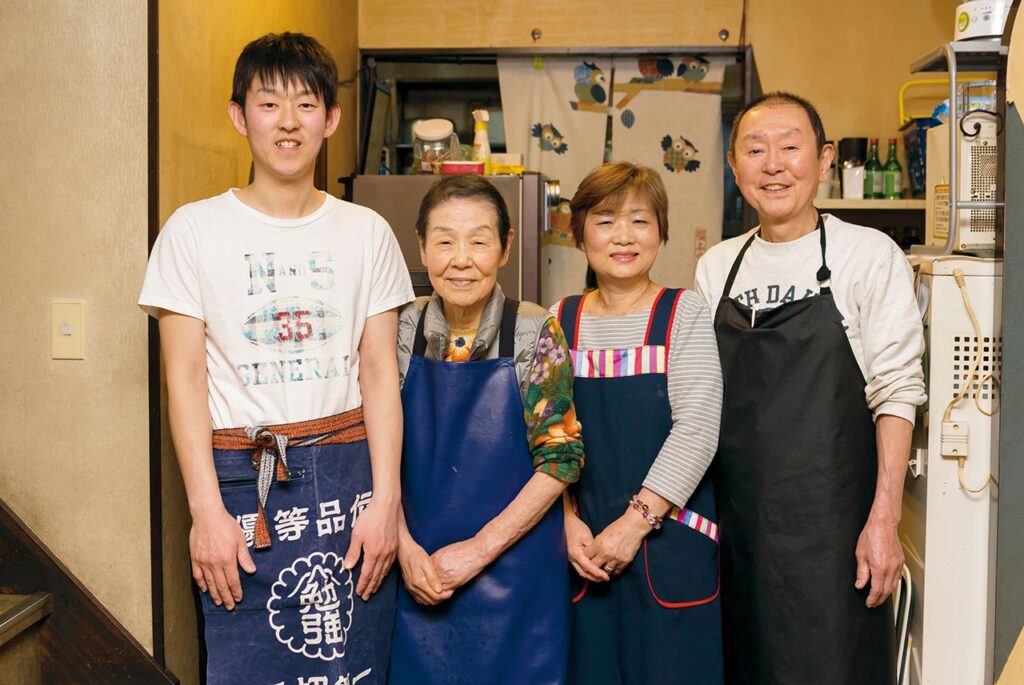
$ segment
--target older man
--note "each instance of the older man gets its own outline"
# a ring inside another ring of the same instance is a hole
[[[727,683],[881,685],[894,682],[893,618],[887,600],[899,578],[904,556],[897,535],[903,483],[916,407],[925,401],[921,356],[925,345],[913,291],[911,269],[899,248],[884,233],[819,214],[813,204],[817,184],[824,179],[834,155],[816,109],[801,97],[776,92],[756,100],[735,118],[727,156],[742,194],[758,214],[760,226],[746,235],[717,244],[698,263],[696,285],[713,309],[725,385],[720,445],[714,468],[722,536],[722,589]]]

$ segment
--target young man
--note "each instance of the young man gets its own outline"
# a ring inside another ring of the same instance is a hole
[[[392,232],[381,216],[316,190],[312,178],[318,151],[339,124],[336,66],[329,53],[310,36],[288,33],[264,36],[246,46],[236,64],[229,115],[237,131],[248,139],[256,172],[250,186],[181,207],[166,223],[153,249],[139,305],[158,318],[167,377],[171,429],[192,516],[190,547],[193,575],[202,597],[209,684],[385,683],[396,587],[390,568],[396,552],[402,419],[396,357],[397,308],[414,299],[409,276]]]

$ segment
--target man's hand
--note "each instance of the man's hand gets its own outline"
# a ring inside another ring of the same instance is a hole
[[[565,513],[564,524],[569,560],[575,570],[581,577],[594,582],[607,582],[610,578],[609,574],[596,564],[586,555],[585,550],[594,541],[594,537],[589,527],[571,510]]]
[[[430,557],[444,590],[453,591],[468,582],[482,571],[490,562],[482,545],[474,538],[447,545],[437,551]]]
[[[445,590],[431,558],[422,547],[410,539],[404,540],[400,538],[398,553],[398,558],[402,569],[403,579],[407,589],[414,599],[422,605],[433,606],[450,598],[454,590]]]
[[[644,538],[651,528],[645,519],[636,511],[630,509],[606,527],[583,552],[592,563],[612,576],[621,574],[634,559]]]
[[[863,589],[870,578],[871,588],[865,605],[873,608],[882,604],[893,591],[901,576],[904,559],[904,554],[898,538],[896,523],[887,523],[881,519],[869,516],[868,521],[859,537],[856,548],[857,572],[855,586],[858,590]]]
[[[344,568],[353,570],[362,555],[363,563],[356,592],[365,602],[379,589],[395,558],[398,541],[397,523],[398,505],[383,502],[375,497],[359,516],[353,529],[349,548],[344,557]]]
[[[193,578],[202,592],[209,592],[212,600],[218,606],[223,605],[230,612],[243,597],[238,570],[239,565],[249,574],[255,573],[256,569],[247,547],[244,535],[236,520],[221,507],[205,515],[194,517],[189,539],[190,553]]]

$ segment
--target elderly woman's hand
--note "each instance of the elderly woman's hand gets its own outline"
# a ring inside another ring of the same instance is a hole
[[[609,574],[600,567],[592,562],[585,552],[586,548],[595,540],[589,526],[570,509],[565,514],[564,525],[569,561],[578,574],[585,579],[594,582],[607,582],[610,578]]]
[[[438,575],[431,558],[421,546],[410,540],[405,540],[399,543],[398,556],[405,585],[414,600],[423,605],[432,606],[436,605],[452,596],[452,591],[444,589]]]
[[[644,538],[651,530],[650,526],[638,512],[628,509],[624,514],[607,526],[584,550],[586,556],[594,566],[598,567],[612,576],[620,574],[633,561]]]
[[[444,589],[450,592],[467,583],[484,569],[491,560],[487,556],[483,544],[475,538],[466,540],[448,545],[434,552],[431,559]]]

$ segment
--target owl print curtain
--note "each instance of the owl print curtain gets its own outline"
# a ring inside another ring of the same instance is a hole
[[[633,161],[660,170],[670,199],[669,242],[662,250],[653,272],[654,280],[665,286],[691,286],[696,261],[705,249],[721,239],[723,192],[723,152],[721,118],[721,95],[725,61],[695,54],[631,57],[501,58],[498,63],[508,150],[523,153],[526,168],[560,181],[563,201],[553,213],[552,232],[546,236],[542,250],[542,304],[547,305],[568,294],[580,292],[584,284],[585,260],[568,235],[568,202],[584,175],[605,159]]]
[[[539,58],[502,58],[498,60],[500,87],[508,151],[523,153],[525,168],[559,181],[564,201],[552,215],[553,231],[543,237],[541,252],[541,305],[548,306],[564,296],[582,291],[585,283],[586,260],[569,236],[568,203],[582,178],[603,160],[607,125],[608,82],[606,74],[610,74],[611,59]]]

